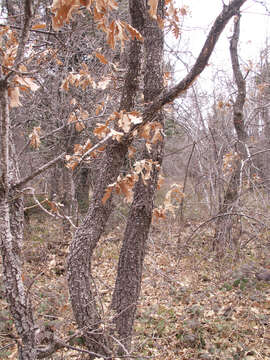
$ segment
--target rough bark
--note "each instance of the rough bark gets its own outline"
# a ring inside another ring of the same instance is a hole
[[[128,146],[131,140],[127,140],[123,143],[111,140],[106,148],[99,175],[100,181],[96,183],[94,188],[90,206],[83,222],[77,230],[71,245],[68,260],[68,281],[71,301],[74,315],[78,325],[83,331],[89,349],[105,355],[109,355],[110,351],[107,347],[103,334],[95,334],[100,324],[100,318],[95,300],[95,294],[91,282],[91,260],[93,252],[102,233],[113,208],[112,199],[109,199],[104,205],[101,201],[109,184],[115,182],[125,158],[128,150]],[[129,111],[133,109],[136,94],[138,88],[141,57],[141,42],[134,40],[130,45],[127,71],[120,104],[120,108]],[[131,17],[131,25],[139,31],[141,31],[144,17],[140,1],[136,0],[130,0],[129,4]]]
[[[23,342],[18,342],[19,358],[21,360],[36,359],[35,340],[35,331],[31,308],[26,296],[23,285],[20,253],[22,242],[23,227],[22,216],[22,201],[16,192],[11,190],[11,186],[12,182],[17,180],[16,164],[10,156],[10,123],[8,93],[8,83],[2,78],[0,84],[1,118],[1,169],[2,171],[0,193],[0,244],[3,267],[3,273],[5,288],[5,292],[9,307],[15,323],[16,329]]]
[[[22,279],[21,256],[21,250],[23,235],[23,205],[21,197],[16,192],[12,190],[12,186],[18,179],[18,172],[12,139],[12,135],[10,132],[10,121],[8,91],[8,78],[1,73],[0,86],[1,116],[1,175],[0,198],[0,244],[3,267],[3,275],[5,287],[5,292],[11,313],[14,320],[17,332],[22,340],[18,342],[18,351],[20,360],[31,360],[36,358],[35,339],[35,329],[30,302],[28,300],[24,288]],[[28,38],[32,15],[31,0],[24,1],[24,23],[16,58],[14,66],[16,67],[22,59],[26,42]]]
[[[218,215],[226,214],[233,210],[236,205],[239,195],[240,188],[243,169],[242,168],[242,162],[247,156],[246,144],[247,136],[244,120],[243,111],[246,98],[246,84],[240,69],[238,54],[237,49],[240,31],[240,13],[234,18],[234,32],[230,42],[230,50],[232,67],[235,80],[237,87],[237,95],[233,105],[233,122],[237,137],[236,149],[238,157],[234,164],[234,169],[232,174],[224,196],[223,202]],[[223,217],[219,217],[217,222],[214,245],[220,256],[223,256],[226,239],[229,244],[232,240],[236,245],[239,235],[239,231],[232,239],[232,230],[238,219],[228,216]]]
[[[50,166],[53,162],[44,166],[26,178],[21,179],[11,130],[10,121],[9,103],[8,90],[15,72],[11,71],[7,74],[3,73],[0,67],[0,131],[1,135],[0,148],[1,159],[0,166],[0,171],[1,175],[0,182],[0,247],[2,259],[3,277],[5,288],[5,294],[18,336],[17,347],[18,345],[18,356],[19,360],[32,360],[44,357],[46,349],[46,357],[58,349],[54,341],[50,341],[50,346],[47,348],[38,349],[38,342],[37,335],[39,332],[39,338],[43,339],[43,332],[39,330],[34,323],[32,310],[29,295],[24,287],[22,275],[22,267],[21,250],[23,239],[23,200],[19,188],[24,185],[30,180]],[[31,25],[32,10],[30,0],[24,0],[24,20],[18,48],[13,68],[16,68],[22,61],[24,57],[24,51],[28,38]]]
[[[153,166],[152,177],[145,184],[141,177],[136,184],[134,190],[134,198],[129,213],[118,265],[118,270],[112,302],[112,308],[117,312],[114,320],[120,341],[124,347],[119,347],[119,355],[125,355],[123,349],[129,350],[131,341],[135,316],[141,288],[142,274],[146,243],[152,219],[153,201],[157,185],[157,179],[163,156],[163,152],[164,138],[156,144],[152,144],[152,152],[144,151],[143,156],[159,164],[159,166]],[[144,99],[146,103],[152,102],[163,90],[163,53],[164,35],[157,22],[146,13],[146,22],[144,32],[145,60],[144,77]],[[159,1],[158,10],[158,15],[163,19],[164,7],[164,1]],[[163,113],[158,111],[153,120],[163,124]]]
[[[60,201],[64,206],[63,208],[65,217],[62,223],[63,237],[63,241],[65,244],[69,244],[72,238],[72,232],[73,234],[72,227],[70,221],[68,221],[67,217],[71,219],[73,223],[77,212],[77,207],[78,205],[75,196],[75,188],[74,177],[72,171],[63,164],[59,164],[62,165],[61,171],[62,175],[62,186],[60,194]],[[78,135],[75,131],[75,128],[71,127],[65,129],[66,135],[66,141],[65,148],[68,154],[72,154],[74,150],[74,146],[77,141],[79,142]]]

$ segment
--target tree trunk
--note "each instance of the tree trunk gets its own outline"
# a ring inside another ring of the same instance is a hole
[[[19,357],[20,360],[31,360],[36,358],[35,343],[35,331],[30,302],[29,302],[25,293],[22,278],[22,270],[21,251],[23,231],[23,203],[21,197],[15,192],[11,190],[12,183],[18,181],[18,172],[14,156],[10,156],[10,143],[12,139],[10,132],[10,123],[8,93],[8,86],[7,82],[1,79],[0,88],[1,114],[1,173],[0,196],[0,245],[3,267],[3,276],[5,287],[5,292],[10,311],[13,317],[18,334],[23,341],[18,343]]]
[[[74,315],[78,325],[83,331],[88,348],[95,352],[104,355],[110,355],[110,350],[106,345],[107,342],[104,335],[97,331],[100,324],[100,318],[95,300],[95,293],[91,284],[91,259],[95,248],[104,229],[113,208],[113,205],[111,197],[104,205],[102,201],[105,191],[108,186],[116,181],[118,175],[121,167],[125,159],[131,139],[121,143],[111,140],[106,148],[102,163],[101,162],[99,177],[100,181],[96,182],[91,203],[86,216],[84,220],[76,232],[70,248],[70,253],[68,259],[68,281],[71,301]],[[128,67],[120,104],[120,108],[130,112],[133,109],[135,97],[136,96],[139,82],[139,75],[141,63],[141,42],[134,40],[130,44],[128,63]],[[130,0],[129,4],[131,17],[131,25],[140,32],[143,24],[144,15],[141,5],[141,0]]]
[[[233,120],[234,126],[237,136],[236,150],[238,157],[235,161],[234,165],[234,169],[224,196],[223,203],[220,208],[219,215],[227,214],[233,210],[236,206],[236,203],[239,197],[239,193],[241,184],[241,180],[243,176],[243,170],[242,168],[243,160],[247,158],[247,151],[246,146],[247,135],[244,122],[243,110],[246,97],[246,86],[245,81],[240,70],[237,48],[240,30],[240,13],[235,17],[234,26],[234,32],[230,44],[230,52],[233,71],[238,91],[236,99],[233,105]],[[231,243],[232,240],[236,245],[238,242],[238,238],[240,235],[239,230],[232,238],[232,231],[235,224],[237,228],[238,217],[225,215],[218,218],[216,228],[214,246],[220,256],[224,255],[225,246],[227,242]]]
[[[144,157],[158,163],[158,166],[153,165],[152,176],[145,184],[141,177],[136,184],[134,190],[134,197],[128,217],[125,233],[119,259],[118,270],[112,302],[112,308],[116,311],[115,322],[120,341],[124,347],[119,347],[119,355],[125,355],[124,348],[129,351],[131,341],[134,322],[141,286],[143,264],[145,253],[145,249],[152,218],[153,202],[157,184],[157,179],[163,156],[164,138],[157,143],[151,145],[152,149],[150,153],[144,151]],[[164,35],[156,20],[154,20],[146,13],[146,22],[144,34],[145,58],[144,95],[144,99],[147,104],[152,101],[163,91],[163,53]],[[153,120],[163,125],[164,116],[160,109]],[[164,10],[164,1],[160,0],[158,7],[158,14],[163,20]]]
[[[60,194],[61,202],[64,206],[63,208],[65,217],[62,223],[63,236],[63,240],[65,244],[69,244],[72,238],[73,233],[72,228],[70,221],[68,221],[67,217],[74,222],[75,217],[77,213],[77,209],[78,205],[75,195],[75,185],[73,173],[70,168],[69,170],[64,164],[59,164],[63,166],[61,167],[62,175],[62,188]],[[74,149],[74,145],[75,145],[78,139],[78,133],[76,133],[75,127],[65,128],[66,137],[65,135],[66,140],[67,138],[65,146],[67,154],[73,154]]]

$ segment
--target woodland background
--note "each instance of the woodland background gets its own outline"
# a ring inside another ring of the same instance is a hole
[[[2,256],[0,282],[0,359],[92,359],[96,358],[175,359],[268,359],[270,355],[270,264],[269,260],[270,134],[270,54],[269,39],[265,39],[265,47],[257,54],[257,63],[248,63],[238,52],[238,43],[245,16],[238,11],[246,1],[234,0],[225,5],[202,47],[202,51],[192,64],[184,62],[187,49],[181,43],[182,24],[192,11],[187,4],[179,7],[171,1],[84,1],[2,1],[0,34],[1,46],[1,148],[0,227]],[[232,31],[229,45],[233,77],[221,69],[215,73],[213,92],[194,81],[207,64],[218,37],[230,18]],[[187,76],[179,81],[175,72],[178,61],[186,66]],[[266,17],[270,15],[268,1],[258,1]],[[171,48],[172,35],[178,47]]]

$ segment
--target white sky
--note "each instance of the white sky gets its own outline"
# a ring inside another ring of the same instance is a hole
[[[241,8],[242,18],[241,16],[240,40],[238,52],[242,61],[247,64],[250,59],[254,65],[258,61],[261,49],[265,48],[267,36],[269,40],[268,44],[270,45],[270,17],[263,6],[257,3],[252,0],[248,0]],[[209,30],[215,19],[222,9],[222,0],[177,0],[176,4],[181,3],[188,6],[190,13],[185,18],[181,41],[179,50],[186,51],[180,46],[185,43],[186,39],[189,43],[188,48],[193,54],[196,57],[201,49]],[[211,66],[201,74],[201,80],[211,79],[214,68],[231,71],[229,47],[229,38],[232,33],[232,22],[230,22],[221,36],[209,62]],[[178,78],[180,78],[187,72],[179,65],[177,65]],[[188,60],[189,66],[193,65],[194,60]],[[270,1],[267,0],[268,9],[270,7]],[[223,2],[228,4],[228,0]]]

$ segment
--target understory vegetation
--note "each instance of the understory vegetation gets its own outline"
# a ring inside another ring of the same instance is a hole
[[[214,228],[210,222],[197,233],[193,232],[206,218],[194,216],[186,220],[184,228],[177,215],[154,224],[148,241],[143,273],[141,300],[136,317],[134,332],[133,349],[134,358],[140,360],[147,358],[159,360],[168,359],[247,359],[268,359],[270,355],[270,332],[269,328],[270,294],[270,282],[256,280],[255,273],[263,269],[270,269],[269,231],[265,230],[257,234],[256,240],[249,241],[245,234],[239,243],[242,247],[239,257],[234,249],[228,250],[224,259],[217,259],[212,251]],[[54,354],[52,359],[82,359],[87,356],[71,348],[83,349],[83,339],[77,329],[68,298],[68,290],[65,274],[65,261],[68,251],[68,245],[62,243],[62,224],[41,213],[32,215],[25,231],[23,280],[30,292],[38,323],[64,335],[71,347]],[[109,307],[117,269],[117,263],[123,231],[123,225],[117,225],[102,237],[93,260],[93,272],[99,305],[103,315],[102,322],[110,321],[111,313]],[[1,283],[0,296],[1,321],[0,340],[0,359],[17,359],[16,338],[14,325],[4,298],[3,286]],[[193,204],[200,213],[200,203],[193,197]],[[242,224],[246,228],[250,226],[245,218]],[[250,194],[250,202],[255,202],[254,195]],[[119,209],[122,217],[125,210]]]

